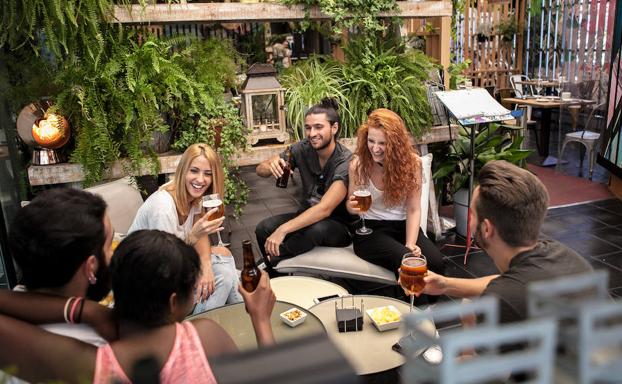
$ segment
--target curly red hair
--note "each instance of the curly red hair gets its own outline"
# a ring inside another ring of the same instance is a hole
[[[385,160],[383,164],[384,202],[387,206],[395,206],[404,202],[411,192],[420,188],[419,176],[421,172],[420,161],[412,145],[404,123],[401,117],[389,109],[380,108],[373,111],[368,117],[367,121],[360,126],[357,132],[357,143],[356,154],[359,162],[355,182],[359,184],[367,184],[370,178],[373,165],[373,160],[367,144],[369,128],[381,129],[386,137]]]

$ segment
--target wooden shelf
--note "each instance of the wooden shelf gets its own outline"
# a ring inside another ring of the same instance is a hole
[[[84,174],[80,164],[72,163],[63,163],[59,164],[39,166],[32,165],[28,167],[28,175],[29,181],[31,186],[79,182],[84,181]],[[236,165],[240,166],[255,165],[266,159],[274,156],[283,151],[288,144],[280,144],[256,147],[251,147],[248,151],[240,152],[237,156]],[[417,144],[429,144],[435,142],[448,141],[450,137],[448,128],[445,126],[434,127],[417,142]],[[158,157],[160,164],[160,173],[167,174],[173,174],[181,157],[181,154],[172,152],[159,155]],[[123,160],[119,160],[114,163],[111,169],[103,179],[114,179],[123,177],[127,175],[123,166]],[[356,144],[356,138],[339,139],[345,146],[354,151]],[[458,131],[456,126],[452,126],[452,130],[451,137],[457,137]],[[144,175],[150,174],[150,169],[145,169],[140,173]]]
[[[195,4],[157,4],[144,7],[137,5],[128,6],[118,5],[114,7],[114,16],[111,22],[118,23],[164,23],[187,22],[206,22],[215,21],[219,22],[242,21],[284,21],[301,20],[305,18],[305,13],[303,5],[287,6],[275,3],[197,3]],[[452,12],[451,1],[444,0],[442,1],[427,1],[413,2],[399,1],[398,5],[400,9],[398,16],[405,18],[450,17]],[[331,18],[315,8],[309,13],[312,19],[327,19]],[[383,16],[395,16],[390,14],[383,14]]]

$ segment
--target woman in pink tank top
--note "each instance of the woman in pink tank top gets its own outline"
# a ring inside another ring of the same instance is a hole
[[[17,370],[16,376],[31,381],[61,380],[65,382],[132,383],[138,368],[145,374],[159,375],[159,383],[217,383],[207,358],[236,350],[235,344],[222,328],[210,320],[204,319],[182,322],[185,316],[192,310],[195,287],[201,272],[201,263],[195,250],[173,235],[159,231],[137,231],[128,236],[115,251],[110,267],[115,298],[115,313],[118,323],[119,339],[98,348],[73,339],[49,333],[32,325],[0,314],[0,337],[5,347],[0,348],[0,367],[14,366]],[[257,289],[251,293],[239,288],[255,329],[258,344],[265,345],[274,342],[269,320],[275,301],[267,276],[264,272]]]

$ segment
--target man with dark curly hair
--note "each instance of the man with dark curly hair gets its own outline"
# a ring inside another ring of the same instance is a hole
[[[352,218],[346,211],[344,203],[348,187],[348,165],[352,153],[335,139],[339,128],[339,119],[336,102],[330,98],[308,109],[305,115],[305,128],[306,138],[290,146],[291,156],[291,170],[298,168],[302,182],[302,197],[299,211],[274,216],[263,220],[257,225],[255,233],[264,261],[268,267],[276,265],[281,259],[295,256],[311,250],[316,246],[344,247],[350,244],[351,240],[347,225]],[[287,156],[283,153],[261,163],[257,166],[256,171],[259,176],[277,178],[283,175]]]

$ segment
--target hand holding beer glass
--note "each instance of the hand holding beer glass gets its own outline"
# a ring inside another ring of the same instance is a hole
[[[414,305],[414,296],[419,297],[426,285],[424,278],[427,274],[427,261],[424,255],[411,252],[404,254],[402,259],[401,266],[399,270],[400,280],[400,284],[410,297],[410,312],[412,313]]]
[[[372,200],[371,193],[366,186],[359,186],[357,190],[353,191],[354,199],[357,203],[357,207],[360,211],[360,214],[362,222],[362,227],[355,230],[355,232],[360,235],[365,235],[372,234],[373,230],[365,226],[365,220],[364,215],[369,209],[371,205]]]
[[[203,197],[203,205],[208,211],[213,208],[218,208],[217,212],[214,213],[208,217],[209,222],[210,221],[220,218],[224,216],[224,204],[219,194],[215,193],[216,194],[208,194]],[[228,246],[231,244],[223,242],[221,237],[220,232],[217,232],[218,240],[219,240],[217,245],[224,247]]]

